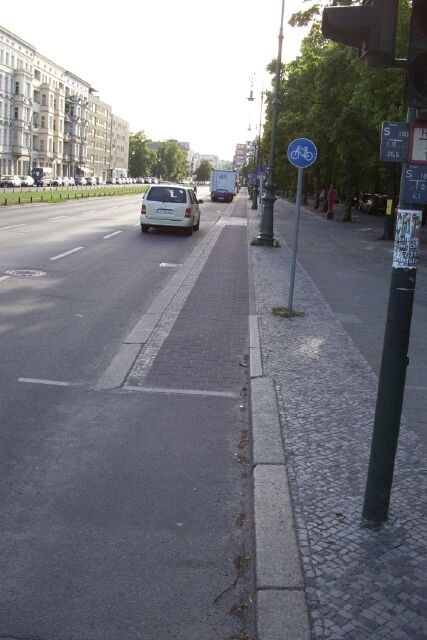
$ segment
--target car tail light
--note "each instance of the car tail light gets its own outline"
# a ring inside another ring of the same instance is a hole
[[[186,208],[185,213],[185,217],[187,218],[191,218],[192,216],[192,212],[191,208]]]
[[[144,204],[142,204],[141,209],[141,214],[146,215],[146,205]]]

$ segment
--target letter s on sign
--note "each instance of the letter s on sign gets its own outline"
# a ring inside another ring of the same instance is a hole
[[[389,136],[390,134],[390,127],[384,127],[383,132],[384,136]]]
[[[408,179],[411,179],[413,175],[413,170],[411,168],[407,168],[405,174]]]

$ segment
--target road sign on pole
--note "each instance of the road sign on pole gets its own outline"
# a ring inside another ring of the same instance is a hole
[[[295,217],[294,236],[290,281],[288,304],[288,311],[292,313],[294,285],[296,266],[296,260],[298,239],[299,219],[303,174],[303,170],[315,162],[317,155],[317,149],[314,143],[310,140],[306,138],[299,138],[291,142],[288,148],[287,156],[289,161],[298,169],[297,191]]]
[[[317,157],[317,149],[313,142],[306,138],[299,138],[291,142],[288,148],[288,152],[287,153],[288,159],[295,167],[303,169],[314,163]]]
[[[408,146],[410,134],[410,127],[409,123],[403,122],[394,122],[386,121],[382,123],[381,136],[380,159],[384,161],[393,162],[406,162],[408,154]]]

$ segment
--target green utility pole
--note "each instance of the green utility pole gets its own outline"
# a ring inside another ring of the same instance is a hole
[[[280,82],[283,35],[284,0],[282,0],[281,17],[278,52],[276,63],[275,80],[275,91],[272,103],[272,125],[270,149],[269,160],[267,171],[267,178],[265,186],[265,194],[262,199],[263,206],[260,232],[257,238],[257,244],[275,246],[275,240],[273,230],[273,217],[275,197],[274,190],[275,146],[276,148],[276,135],[278,116],[280,108]]]

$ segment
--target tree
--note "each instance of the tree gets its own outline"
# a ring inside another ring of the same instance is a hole
[[[147,175],[151,175],[157,159],[156,154],[149,146],[150,141],[146,137],[144,132],[142,130],[134,134],[130,134],[129,141],[129,172],[132,177],[137,177]]]
[[[160,144],[157,152],[157,170],[159,177],[168,180],[178,181],[188,176],[189,170],[186,151],[173,141],[160,142]]]
[[[210,178],[211,172],[213,167],[212,166],[207,160],[202,160],[199,166],[196,170],[196,179],[199,181],[208,181]]]
[[[298,137],[311,138],[317,146],[318,154],[316,163],[305,171],[305,187],[318,201],[319,190],[334,183],[339,194],[345,195],[349,201],[351,194],[357,191],[387,192],[391,194],[393,189],[388,183],[393,176],[393,165],[379,161],[380,129],[383,120],[405,120],[405,112],[403,104],[404,84],[404,73],[398,69],[369,69],[360,61],[356,50],[325,39],[321,34],[319,21],[315,17],[319,7],[315,5],[311,12],[295,15],[294,24],[302,24],[315,18],[308,36],[303,40],[300,56],[290,63],[282,66],[280,99],[281,103],[276,134],[276,172],[274,178],[278,189],[287,192],[295,191],[296,171],[287,160],[287,147],[292,140]],[[396,46],[396,57],[404,57],[410,11],[409,0],[401,0],[399,7],[399,19]],[[274,92],[268,92],[266,118],[262,144],[264,153],[267,158],[271,134],[271,103]],[[275,60],[266,67],[273,75],[275,70]],[[335,4],[348,4],[347,0],[335,0]]]

